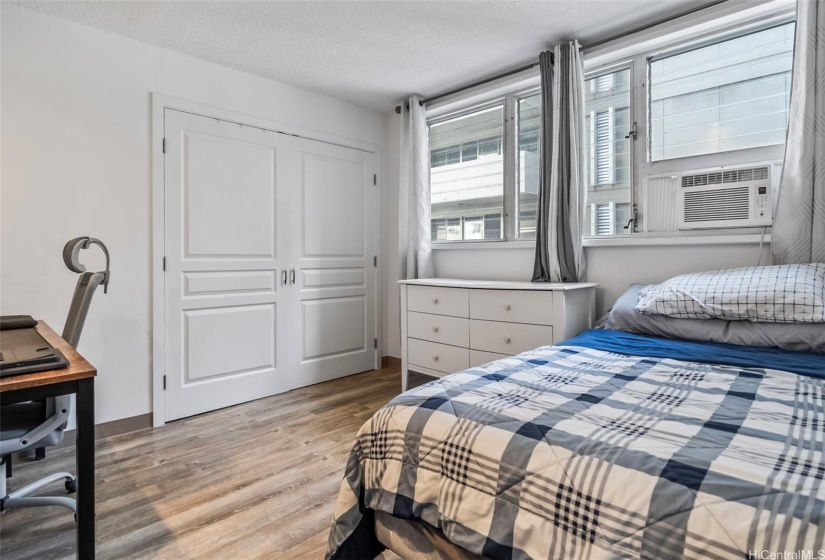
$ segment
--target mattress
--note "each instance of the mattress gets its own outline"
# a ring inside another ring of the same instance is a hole
[[[610,331],[592,331],[561,345],[545,347],[441,378],[403,394],[378,411],[360,430],[349,458],[335,510],[327,559],[374,558],[387,546],[376,534],[376,521],[386,514],[431,528],[462,549],[485,558],[743,558],[750,552],[818,551],[825,540],[825,388],[823,356],[716,345],[677,342]]]

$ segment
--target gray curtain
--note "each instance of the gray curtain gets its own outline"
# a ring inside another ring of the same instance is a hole
[[[825,262],[825,2],[805,0],[798,0],[795,42],[788,131],[776,214],[772,232],[772,249],[774,264]]]
[[[540,60],[542,91],[542,128],[539,176],[539,197],[537,213],[537,236],[533,278],[533,282],[575,282],[584,280],[585,266],[582,243],[583,206],[582,199],[583,173],[582,146],[584,127],[583,69],[578,42],[573,41],[565,45],[556,46],[552,54],[548,51],[541,53]]]
[[[428,278],[433,276],[433,267],[431,253],[429,156],[429,139],[425,111],[418,96],[411,96],[402,106],[399,146],[400,151],[399,170],[399,221],[400,279]]]

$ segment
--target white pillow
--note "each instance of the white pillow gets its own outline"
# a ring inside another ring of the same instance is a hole
[[[693,319],[745,320],[755,322],[780,323],[825,323],[825,263],[811,263],[721,270],[681,275],[655,285],[647,286],[641,290],[636,310],[644,314]]]

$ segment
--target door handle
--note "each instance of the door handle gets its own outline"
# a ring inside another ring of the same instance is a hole
[[[295,284],[295,270],[294,268],[290,270],[290,284],[293,285]]]
[[[281,275],[281,282],[284,287],[287,283],[287,270],[285,269],[283,269]]]

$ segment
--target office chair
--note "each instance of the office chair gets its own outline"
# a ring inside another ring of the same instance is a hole
[[[37,449],[59,444],[63,439],[66,426],[71,413],[71,395],[66,395],[46,400],[7,405],[0,408],[0,466],[5,465],[5,473],[0,471],[0,512],[12,508],[54,506],[67,507],[76,513],[76,500],[66,497],[26,497],[48,484],[63,479],[67,493],[77,492],[77,478],[68,472],[54,473],[11,493],[7,492],[6,477],[10,475],[10,454],[32,448]],[[66,323],[61,337],[73,347],[77,347],[95,289],[102,284],[106,294],[110,276],[108,250],[100,240],[88,237],[79,237],[69,241],[63,248],[63,261],[70,270],[80,274],[75,289]],[[94,244],[100,246],[106,256],[106,271],[89,273],[79,261],[79,252]]]

